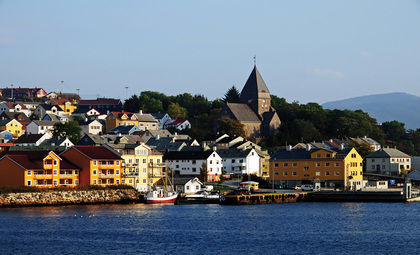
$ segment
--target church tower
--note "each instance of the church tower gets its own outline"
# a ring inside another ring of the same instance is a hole
[[[248,104],[251,109],[256,113],[257,113],[259,118],[263,120],[263,113],[271,111],[271,100],[270,93],[256,66],[255,64],[254,67],[246,83],[241,92],[240,97],[240,102],[243,103]]]

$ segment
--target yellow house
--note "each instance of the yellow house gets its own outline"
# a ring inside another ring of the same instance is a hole
[[[270,159],[270,177],[275,184],[290,187],[299,186],[303,184],[320,183],[320,187],[327,187],[336,188],[357,190],[363,187],[363,159],[354,148],[347,148],[341,147],[336,149],[316,148],[312,149],[309,145],[306,149],[300,148],[293,149],[289,146],[284,149],[280,149],[273,154]]]
[[[23,130],[23,125],[16,120],[14,119],[10,119],[12,120],[0,120],[0,131],[7,131],[13,134],[13,137],[16,138],[20,137],[23,133],[22,128]]]
[[[57,105],[63,110],[64,114],[71,115],[77,108],[78,107],[74,105],[67,99],[52,99],[50,102],[51,105]]]
[[[58,156],[57,154],[52,151],[8,151],[0,160],[0,186],[22,186],[45,187],[49,187],[64,186],[73,187],[79,184],[79,168]]]
[[[122,176],[122,184],[133,186],[140,191],[149,191],[151,186],[157,182],[162,177],[165,172],[165,165],[163,162],[163,155],[159,152],[152,149],[144,144],[120,144],[114,145],[110,144],[106,146],[110,146],[120,153],[123,159]]]
[[[127,126],[134,125],[138,127],[138,119],[136,115],[132,113],[123,111],[121,112],[110,112],[106,118],[106,132],[107,132],[118,126]]]

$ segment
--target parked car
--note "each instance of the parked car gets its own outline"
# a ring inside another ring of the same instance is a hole
[[[313,191],[314,189],[315,188],[311,185],[302,185],[301,188],[302,191]]]

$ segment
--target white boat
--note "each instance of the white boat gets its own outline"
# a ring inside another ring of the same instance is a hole
[[[217,192],[212,192],[210,193],[204,190],[202,190],[190,195],[186,195],[185,198],[190,199],[188,198],[195,199],[199,198],[210,199],[214,199],[218,200],[220,198],[220,194]]]

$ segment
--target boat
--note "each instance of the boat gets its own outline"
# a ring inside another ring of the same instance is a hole
[[[210,192],[210,193],[204,190],[203,190],[195,193],[194,194],[186,195],[185,198],[199,198],[214,199],[218,200],[220,197],[220,196],[219,192]]]
[[[197,191],[199,192],[193,194],[178,198],[175,202],[176,205],[187,204],[218,204],[219,202],[220,197],[220,193],[216,191],[214,192],[208,192],[204,190],[200,191]]]
[[[160,188],[156,188],[156,189],[149,192],[145,194],[144,199],[146,203],[146,204],[161,203],[174,203],[178,196],[178,193],[173,191],[168,191],[164,189]]]

